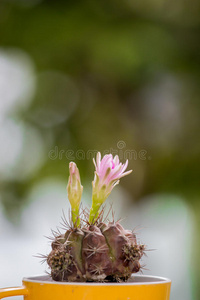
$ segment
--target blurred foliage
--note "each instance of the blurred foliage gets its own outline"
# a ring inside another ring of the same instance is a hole
[[[66,161],[69,162],[63,153],[61,159],[50,159],[48,153],[57,146],[59,151],[70,149],[77,151],[116,149],[119,141],[127,143],[123,150],[130,149],[138,152],[142,149],[147,151],[146,160],[132,159],[129,165],[134,171],[133,176],[122,182],[123,186],[128,189],[136,202],[146,195],[156,193],[171,193],[183,196],[196,213],[198,223],[200,212],[199,206],[200,190],[199,186],[200,144],[199,133],[200,119],[200,2],[196,0],[192,1],[179,1],[173,2],[168,0],[150,1],[97,1],[91,0],[81,1],[7,1],[0,1],[0,47],[6,51],[15,51],[19,49],[28,55],[34,64],[36,87],[31,104],[22,109],[15,109],[8,117],[34,129],[44,143],[44,155],[38,168],[28,177],[20,177],[20,167],[11,179],[5,178],[1,173],[1,198],[6,212],[12,218],[21,210],[26,201],[26,197],[31,187],[43,177],[54,176],[66,178]],[[93,168],[91,161],[74,157],[80,168],[83,183],[92,180]]]

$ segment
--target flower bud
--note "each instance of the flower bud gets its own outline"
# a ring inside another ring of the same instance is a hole
[[[71,206],[72,218],[73,224],[76,226],[78,226],[80,222],[79,217],[79,207],[80,205],[83,188],[83,187],[81,184],[79,171],[75,163],[74,162],[70,162],[69,167],[69,174],[70,172],[67,188],[68,194],[68,198],[70,202]]]

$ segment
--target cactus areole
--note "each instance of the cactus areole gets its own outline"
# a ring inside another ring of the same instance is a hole
[[[94,181],[92,183],[93,188],[92,195],[92,206],[89,212],[85,210],[79,211],[82,192],[83,188],[81,184],[79,170],[74,162],[70,162],[69,167],[69,179],[67,187],[68,196],[71,206],[71,220],[67,221],[64,216],[64,222],[69,224],[64,234],[53,232],[53,241],[51,245],[52,249],[47,258],[47,263],[51,270],[51,276],[53,280],[58,281],[83,282],[87,281],[102,282],[117,282],[126,281],[130,278],[131,274],[139,271],[141,267],[139,262],[145,250],[145,245],[137,243],[136,234],[130,230],[125,230],[119,222],[105,222],[103,216],[103,210],[101,207],[111,192],[114,186],[118,184],[121,177],[130,174],[132,170],[125,172],[128,164],[127,160],[125,164],[121,163],[117,155],[113,158],[112,154],[105,155],[101,160],[101,154],[99,153],[94,161],[95,171]]]

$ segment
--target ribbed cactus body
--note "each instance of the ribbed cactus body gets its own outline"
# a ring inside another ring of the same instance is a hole
[[[132,231],[124,229],[118,222],[113,224],[113,222],[108,224],[100,223],[97,225],[88,225],[84,227],[71,229],[67,230],[65,234],[57,236],[52,243],[52,250],[48,256],[47,261],[48,264],[51,269],[51,275],[54,280],[59,281],[94,281],[98,282],[107,281],[125,281],[130,277],[132,273],[137,273],[140,269],[140,265],[139,261],[144,253],[144,245],[137,243],[136,236]]]

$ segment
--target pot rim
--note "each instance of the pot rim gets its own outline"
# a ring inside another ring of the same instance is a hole
[[[72,286],[76,285],[81,286],[121,286],[138,285],[153,285],[162,284],[171,283],[171,280],[167,278],[159,276],[149,275],[140,275],[134,274],[130,277],[134,278],[135,277],[143,279],[144,281],[138,282],[133,282],[135,281],[129,282],[116,283],[112,283],[106,282],[107,283],[89,282],[64,282],[45,280],[40,280],[40,278],[44,278],[48,276],[47,275],[43,275],[39,274],[41,275],[36,275],[29,277],[24,277],[23,280],[25,282],[30,282],[42,284],[55,284]],[[146,281],[145,281],[145,277],[148,280]],[[149,282],[148,279],[151,279]],[[156,280],[151,280],[154,279]]]

